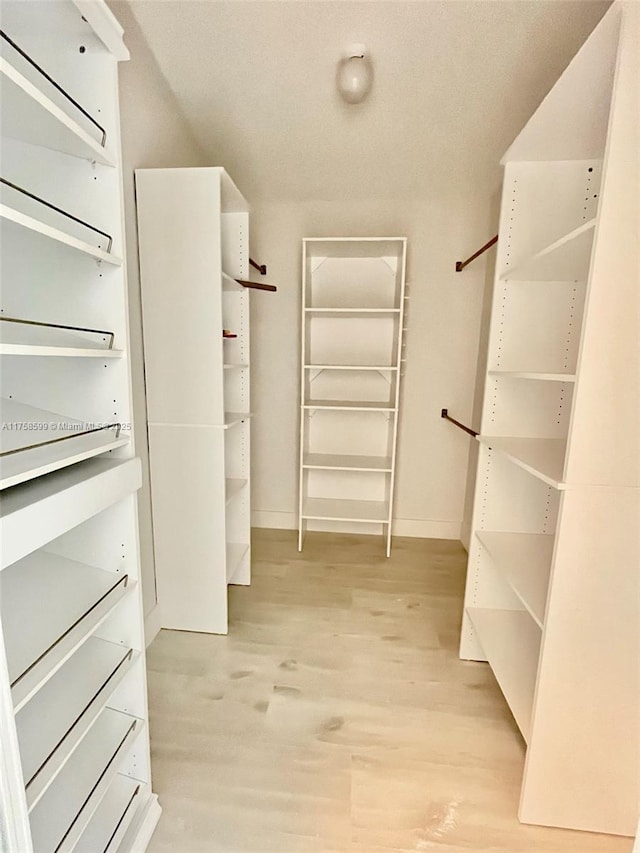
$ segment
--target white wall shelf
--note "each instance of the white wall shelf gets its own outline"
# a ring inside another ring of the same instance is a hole
[[[0,845],[4,853],[70,853],[88,843],[111,853],[143,853],[160,813],[151,780],[136,492],[141,484],[141,463],[134,455],[126,269],[124,262],[123,180],[119,136],[118,61],[128,58],[120,26],[103,0],[52,0],[45,4],[4,2],[0,51],[2,162],[0,352],[2,379],[0,454],[0,717]],[[99,808],[113,781],[113,806]],[[130,801],[125,821],[125,795]]]
[[[299,474],[299,529],[298,546],[301,551],[305,529],[371,531],[373,522],[385,537],[386,553],[390,555],[394,481],[404,334],[406,238],[306,238],[303,242],[300,465]]]
[[[501,377],[509,379],[519,379],[554,382],[565,382],[572,383],[576,381],[576,375],[569,373],[558,373],[542,372],[522,371],[488,370],[488,376]]]
[[[468,608],[467,613],[477,633],[479,641],[512,712],[525,741],[529,740],[531,717],[541,637],[541,631],[528,612],[519,610]]]
[[[137,202],[150,451],[151,480],[158,603],[154,624],[162,627],[216,633],[228,633],[228,583],[249,585],[251,574],[250,523],[250,328],[249,289],[235,280],[249,281],[249,206],[227,173],[221,167],[140,170],[136,172]],[[228,330],[234,337],[212,336],[211,329]],[[185,323],[175,324],[176,304],[185,317]],[[179,516],[181,536],[174,535]],[[176,218],[164,215],[169,205]],[[193,253],[194,238],[202,249]]]
[[[57,851],[71,851],[90,821],[132,745],[145,727],[142,720],[109,708],[105,708],[91,729],[32,812],[31,821],[34,850],[50,853]]]
[[[478,531],[476,535],[491,556],[495,564],[539,627],[543,628],[554,540],[553,534],[513,533],[505,533],[490,531]]]
[[[541,480],[558,489],[566,488],[563,479],[563,473],[566,448],[566,442],[561,439],[529,438],[485,436],[481,434],[478,441],[488,447],[504,454],[522,468]]]
[[[82,240],[68,233],[39,220],[5,204],[0,204],[0,216],[3,228],[3,242],[11,239],[11,233],[8,229],[13,226],[18,226],[67,246],[96,260],[120,267],[123,262],[122,258],[113,253],[105,251]]]
[[[122,839],[135,815],[135,805],[138,798],[142,799],[145,785],[137,780],[118,773],[114,778],[107,791],[74,848],[74,853],[94,853],[98,850],[104,853],[113,853],[117,850]]]
[[[302,518],[332,521],[373,522],[389,522],[389,502],[379,501],[332,499],[310,497],[304,500],[302,508]]]
[[[5,57],[0,57],[0,73],[2,77],[2,99],[1,118],[4,135],[29,143],[114,167],[116,163],[115,157],[77,123],[71,115],[57,105],[42,91],[25,77]]]
[[[592,241],[596,222],[594,218],[576,228],[533,255],[516,263],[513,268],[504,271],[501,280],[537,281],[541,280],[562,281],[573,281],[585,278],[589,268]]]
[[[637,826],[640,695],[637,690],[640,544],[637,533],[640,479],[640,363],[638,359],[638,165],[640,7],[635,2],[615,1],[506,153],[496,270],[492,298],[486,374],[460,650],[461,658],[489,662],[527,745],[519,812],[523,823],[632,836]]]
[[[312,453],[306,453],[303,458],[303,468],[310,468],[346,470],[363,471],[392,471],[392,458],[371,456]]]
[[[126,594],[129,581],[128,576],[102,570],[43,551],[37,551],[5,570],[0,577],[2,596],[1,604],[5,646],[10,682],[16,711],[55,673],[76,649],[103,621]],[[24,633],[25,623],[34,626],[26,638]],[[33,589],[38,590],[38,597],[34,602]]]
[[[20,745],[28,808],[31,811],[73,753],[103,709],[117,686],[129,672],[138,655],[131,649],[92,637],[78,651],[43,687],[27,704],[17,716],[18,738]]]
[[[0,435],[0,451],[3,455],[0,464],[0,488],[4,489],[126,445],[130,442],[128,436],[122,435],[118,425],[98,429],[62,415],[2,398],[1,402],[3,414],[3,429]]]

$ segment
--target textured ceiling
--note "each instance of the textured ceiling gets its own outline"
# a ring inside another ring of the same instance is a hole
[[[131,7],[145,37],[198,140],[213,164],[225,165],[253,200],[396,199],[434,196],[444,191],[461,191],[468,181],[480,186],[495,186],[499,158],[610,4],[593,0],[457,0],[410,2],[272,0],[260,2],[233,0],[130,0]],[[372,93],[364,104],[350,107],[341,102],[335,90],[336,67],[345,45],[363,41],[369,49],[375,75]]]

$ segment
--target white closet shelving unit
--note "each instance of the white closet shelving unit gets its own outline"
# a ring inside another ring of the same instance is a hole
[[[304,238],[303,245],[300,472],[299,477],[299,547],[301,551],[305,530],[382,530],[386,539],[386,554],[390,556],[401,369],[403,365],[403,336],[405,293],[406,238]]]
[[[131,386],[128,362],[127,288],[125,275],[117,77],[117,62],[128,57],[118,22],[100,0],[52,0],[46,3],[12,2],[2,3],[1,72],[2,168],[0,223],[2,242],[2,301],[0,313],[0,363],[3,395],[0,440],[1,533],[0,590],[0,846],[4,853],[144,850],[161,811],[151,787],[136,498],[142,475],[131,437]]]
[[[250,503],[249,292],[236,279],[249,279],[249,206],[223,167],[198,168],[138,170],[136,176],[153,517],[160,621],[162,627],[216,633],[227,633],[227,584],[250,584]]]
[[[473,523],[460,656],[489,662],[528,747],[519,813],[523,822],[629,835],[635,831],[638,803],[639,666],[638,661],[638,471],[640,463],[638,388],[638,81],[639,9],[636,3],[615,3],[506,153],[505,172]]]

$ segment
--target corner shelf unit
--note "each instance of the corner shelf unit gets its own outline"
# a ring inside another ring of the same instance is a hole
[[[527,746],[519,816],[523,822],[632,836],[637,822],[639,709],[637,632],[640,618],[637,590],[639,547],[637,532],[640,454],[638,411],[638,169],[637,150],[640,11],[635,3],[615,2],[505,155],[505,170],[476,487],[460,653],[462,658],[489,662]]]
[[[250,584],[250,384],[249,291],[235,280],[249,278],[249,206],[223,167],[137,170],[136,179],[152,499],[159,619],[161,627],[216,633],[228,633],[227,584]]]
[[[299,530],[298,547],[301,551],[306,529],[380,531],[385,535],[386,553],[390,555],[405,302],[406,238],[304,238],[303,243],[300,464],[299,481]]]
[[[2,240],[2,304],[0,308],[0,365],[3,391],[0,442],[0,558],[0,836],[3,853],[48,853],[87,849],[124,852],[144,849],[161,812],[151,787],[136,497],[142,473],[131,439],[131,384],[128,364],[127,287],[123,261],[122,181],[117,94],[117,62],[128,57],[119,25],[104,3],[61,0],[40,4],[4,1],[0,47],[2,158],[0,229]]]

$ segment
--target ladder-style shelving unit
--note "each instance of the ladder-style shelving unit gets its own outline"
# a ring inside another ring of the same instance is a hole
[[[249,289],[239,281],[249,277],[249,206],[223,167],[137,170],[136,177],[153,518],[160,621],[161,627],[217,633],[228,633],[227,584],[250,584],[250,386]]]
[[[103,2],[56,0],[46,3],[3,2],[0,44],[2,163],[0,186],[0,225],[2,241],[2,301],[0,313],[0,365],[3,391],[0,439],[1,536],[0,587],[0,845],[5,853],[49,853],[144,850],[161,811],[151,790],[147,703],[136,500],[142,472],[132,444],[128,330],[116,63],[128,57],[119,25]]]
[[[520,819],[528,823],[631,835],[636,829],[638,795],[638,560],[639,409],[638,398],[638,79],[639,10],[635,3],[615,3],[506,153],[505,169],[476,490],[461,643],[461,657],[489,662],[527,746],[520,810]]]
[[[304,238],[303,245],[299,507],[299,550],[303,549],[304,530],[379,530],[385,534],[387,557],[390,553],[401,372],[403,365],[403,343],[405,297],[406,238]]]

